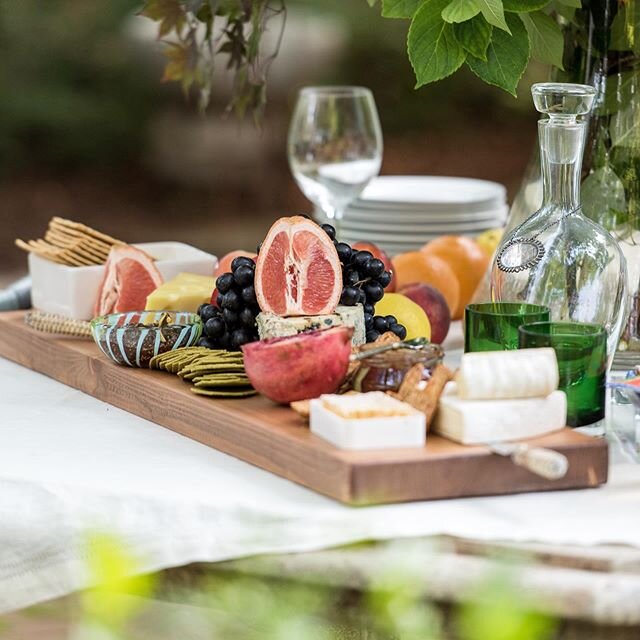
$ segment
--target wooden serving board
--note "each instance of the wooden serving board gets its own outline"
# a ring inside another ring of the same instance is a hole
[[[214,448],[343,502],[351,504],[368,504],[593,487],[607,482],[608,450],[606,441],[593,439],[568,429],[529,441],[564,453],[569,458],[569,471],[565,478],[555,481],[544,480],[479,446],[463,446],[429,433],[425,448],[389,450],[373,452],[350,452],[337,449],[311,433],[302,419],[288,408],[275,405],[264,397],[218,400],[197,396],[190,391],[190,385],[170,373],[118,366],[101,354],[93,341],[55,337],[36,332],[24,325],[24,312],[0,313],[0,355],[118,407]]]

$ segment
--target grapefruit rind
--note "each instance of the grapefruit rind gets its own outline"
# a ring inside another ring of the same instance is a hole
[[[163,283],[163,279],[152,258],[142,250],[130,245],[114,246],[110,252],[105,266],[104,275],[99,290],[94,309],[95,316],[139,310],[145,306],[147,297]]]

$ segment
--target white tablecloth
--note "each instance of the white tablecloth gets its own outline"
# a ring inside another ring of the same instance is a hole
[[[139,570],[149,571],[200,561],[217,561],[268,552],[308,551],[360,540],[443,534],[482,539],[578,544],[619,543],[640,546],[640,465],[622,464],[612,466],[610,484],[600,489],[351,508],[164,429],[0,358],[0,398],[3,404],[0,431],[0,611],[12,610],[87,586],[82,543],[88,530],[107,531],[121,538],[139,560]]]

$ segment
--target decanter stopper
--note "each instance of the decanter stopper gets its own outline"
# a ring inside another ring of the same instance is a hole
[[[533,85],[531,90],[535,107],[541,113],[549,115],[549,120],[555,124],[573,124],[578,122],[578,116],[584,116],[589,114],[593,105],[596,94],[595,88],[589,85],[565,83],[538,83]]]
[[[537,83],[532,86],[533,101],[537,110],[548,117],[539,120],[539,135],[541,154],[551,165],[567,165],[581,162],[583,152],[586,118],[594,103],[596,92],[592,86],[579,84],[561,83]]]

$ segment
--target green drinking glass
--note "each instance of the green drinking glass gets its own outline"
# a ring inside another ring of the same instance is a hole
[[[605,415],[607,354],[607,333],[601,325],[567,322],[538,322],[524,325],[519,328],[519,348],[551,347],[556,351],[559,373],[559,389],[565,392],[567,399],[567,425],[575,427],[590,425],[603,419]]]
[[[466,305],[464,317],[465,352],[493,351],[518,349],[519,340],[518,329],[522,324],[550,321],[549,308],[541,305],[516,302],[487,302]]]

